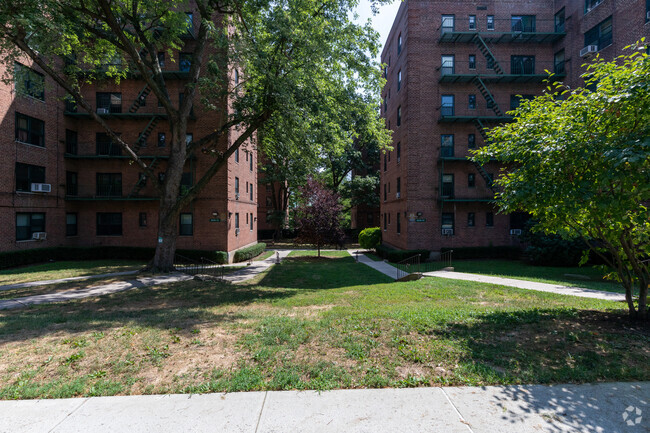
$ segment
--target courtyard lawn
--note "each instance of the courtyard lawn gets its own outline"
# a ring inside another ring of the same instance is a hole
[[[628,322],[624,304],[459,281],[430,279],[398,284],[348,256],[315,261],[298,257],[285,260],[249,284],[234,285],[194,280],[167,286],[134,290],[99,298],[0,313],[0,399],[69,397],[97,395],[303,389],[398,387],[441,385],[467,385],[650,380],[649,352],[650,332],[648,325]]]
[[[255,261],[260,261],[265,260],[269,258],[275,254],[274,251],[266,251],[261,254],[253,259]]]
[[[350,255],[347,251],[343,250],[321,250],[320,257],[341,258],[346,257],[350,257]],[[318,257],[318,250],[295,250],[289,253],[288,257]]]
[[[7,285],[28,282],[57,279],[102,274],[142,269],[146,263],[139,261],[117,260],[91,260],[89,261],[65,261],[46,263],[2,270],[0,270],[0,285]]]

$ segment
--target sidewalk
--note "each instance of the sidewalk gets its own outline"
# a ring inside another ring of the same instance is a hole
[[[397,268],[383,261],[374,261],[368,257],[359,250],[348,250],[348,252],[353,258],[357,258],[357,252],[358,254],[358,262],[366,265],[396,280],[397,272]]]
[[[193,276],[181,273],[172,273],[150,277],[142,277],[131,280],[114,282],[114,283],[92,286],[55,293],[29,296],[19,298],[0,300],[0,310],[20,308],[40,304],[62,302],[90,297],[106,295],[136,288],[154,286],[193,279]],[[243,269],[224,275],[223,279],[232,283],[240,283],[253,278],[276,263],[277,259],[283,260],[292,251],[284,250],[265,260],[255,262]],[[79,279],[85,279],[109,276],[133,274],[137,271],[70,278],[58,280],[52,280],[18,284],[15,288],[28,287],[51,284]],[[4,287],[9,286],[0,286],[0,290]],[[234,264],[241,267],[241,264]]]
[[[225,394],[100,397],[56,400],[0,401],[0,433],[53,432],[59,433],[70,432],[193,432],[248,433],[330,432],[335,433],[395,432],[486,433],[573,432],[633,433],[650,431],[650,382],[547,386],[537,385],[501,387],[463,387],[339,390],[322,392],[306,391],[253,392]]]

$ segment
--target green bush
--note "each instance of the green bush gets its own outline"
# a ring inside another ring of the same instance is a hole
[[[361,247],[362,248],[370,250],[371,249],[376,249],[380,245],[381,241],[381,229],[378,227],[374,227],[370,228],[367,228],[361,231],[358,237],[358,240]]]
[[[396,263],[420,254],[420,260],[423,261],[427,260],[431,251],[422,249],[414,250],[399,250],[388,247],[384,245],[379,245],[376,249],[377,254],[381,257],[391,262]]]
[[[526,261],[533,265],[546,266],[565,266],[569,267],[578,266],[584,252],[587,248],[584,242],[580,239],[564,239],[558,235],[546,234],[528,231],[523,239],[528,243],[525,252]]]
[[[266,247],[266,243],[261,242],[251,246],[235,251],[233,262],[240,262],[248,260],[261,254],[265,251]]]
[[[513,246],[488,246],[486,247],[474,247],[452,248],[441,248],[441,254],[453,249],[452,260],[473,259],[520,259],[522,252],[520,248]]]

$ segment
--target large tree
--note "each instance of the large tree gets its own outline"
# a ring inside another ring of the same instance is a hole
[[[349,15],[359,0],[65,0],[17,0],[0,2],[0,58],[13,72],[13,62],[27,56],[68,93],[70,98],[92,117],[155,183],[160,198],[158,236],[161,240],[151,264],[154,270],[172,270],[177,234],[177,222],[180,211],[191,202],[241,145],[254,137],[257,130],[273,116],[295,112],[328,94],[355,79],[362,84],[377,84],[378,69],[369,58],[377,47],[377,36],[368,24],[360,26],[350,22]],[[156,180],[149,163],[138,155],[136,143],[123,141],[84,96],[83,85],[104,80],[121,80],[131,76],[143,80],[165,111],[171,132],[168,164],[164,180]],[[177,104],[172,102],[171,93],[157,54],[164,51],[178,62],[179,51],[187,42],[188,32],[193,36],[189,73],[184,83],[182,100]],[[200,100],[205,108],[220,112],[219,122],[211,133],[186,145],[186,130],[192,107]],[[179,195],[183,166],[192,154],[200,152],[213,158],[212,164],[191,188]],[[242,71],[242,81],[233,85],[234,68]],[[189,24],[186,12],[192,10],[198,28]],[[224,148],[227,136],[233,136],[229,147]]]
[[[650,94],[650,58],[640,44],[628,48],[633,51],[610,62],[598,60],[587,66],[585,77],[587,88],[568,89],[558,84],[543,95],[529,101],[524,101],[514,113],[515,122],[493,129],[490,133],[490,145],[479,150],[477,159],[484,162],[494,157],[509,168],[495,181],[503,189],[497,198],[502,211],[509,212],[524,210],[531,213],[542,230],[569,238],[577,236],[583,238],[586,246],[610,266],[624,288],[630,316],[647,320],[647,299],[650,280]],[[635,291],[638,296],[636,307],[634,297]]]

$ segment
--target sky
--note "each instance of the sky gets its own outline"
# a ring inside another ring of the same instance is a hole
[[[373,27],[376,31],[380,33],[380,42],[381,46],[378,53],[377,60],[379,61],[382,50],[387,38],[402,0],[393,0],[393,2],[387,5],[380,7],[378,15],[373,15],[370,5],[371,4],[370,0],[361,0],[357,12],[359,16],[358,22],[364,23],[371,18]]]

